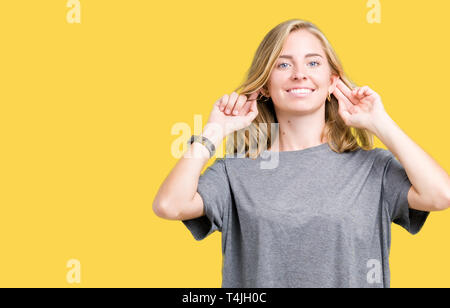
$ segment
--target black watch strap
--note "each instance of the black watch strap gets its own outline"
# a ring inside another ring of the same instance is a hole
[[[207,138],[201,135],[192,135],[190,139],[187,141],[188,145],[190,145],[194,142],[199,142],[205,146],[209,150],[210,154],[210,158],[215,154],[216,148],[215,150],[215,145]]]

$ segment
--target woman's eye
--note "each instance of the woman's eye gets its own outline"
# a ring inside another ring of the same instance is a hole
[[[282,63],[277,66],[280,67],[281,65],[288,64],[286,63]],[[284,67],[283,66],[283,68],[284,68]]]
[[[316,61],[312,61],[307,64],[311,65],[312,67],[316,67],[320,65],[320,63]],[[290,65],[287,63],[282,63],[278,65],[278,68],[285,68],[288,66],[282,66],[285,65]]]

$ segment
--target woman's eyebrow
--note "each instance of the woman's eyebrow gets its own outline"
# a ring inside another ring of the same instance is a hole
[[[305,55],[305,59],[307,57],[311,57],[316,56],[323,57],[319,54],[315,53],[309,53]],[[291,55],[280,55],[279,58],[282,58],[293,59],[293,56]]]

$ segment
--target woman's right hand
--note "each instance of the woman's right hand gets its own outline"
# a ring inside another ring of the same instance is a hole
[[[258,114],[257,103],[257,98],[260,92],[258,89],[258,91],[251,93],[249,97],[245,95],[240,95],[234,91],[230,96],[226,94],[216,101],[211,112],[207,123],[214,123],[223,129],[223,137],[224,137],[233,132],[244,128],[250,126],[252,122]]]

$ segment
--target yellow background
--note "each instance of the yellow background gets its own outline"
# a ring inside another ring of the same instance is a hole
[[[399,126],[446,170],[450,170],[450,148],[448,136],[450,50],[446,33],[450,27],[450,2],[440,0],[418,1],[382,1],[382,24],[368,24],[366,0],[264,1],[163,1],[131,0],[125,1],[81,0],[81,24],[68,24],[66,0],[2,0],[0,6],[1,49],[0,68],[0,287],[221,287],[221,234],[217,232],[197,243],[182,222],[159,219],[152,211],[152,201],[160,185],[177,161],[170,151],[172,142],[180,136],[170,134],[174,123],[183,122],[193,128],[194,113],[203,115],[205,124],[213,103],[225,93],[231,93],[243,78],[259,43],[267,32],[282,21],[293,18],[309,19],[324,32],[334,47],[350,78],[359,85],[369,85],[381,95],[386,109]],[[422,231],[414,237],[393,224],[391,259],[392,287],[450,287],[449,211],[432,213]],[[68,284],[66,262],[74,258],[81,262],[81,284]],[[386,148],[377,140],[376,146]]]

